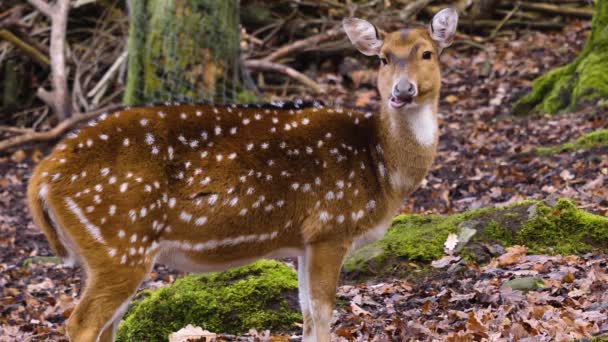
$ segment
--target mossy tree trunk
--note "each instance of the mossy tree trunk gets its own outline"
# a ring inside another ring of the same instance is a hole
[[[576,59],[567,65],[557,68],[536,79],[533,83],[531,92],[520,99],[515,105],[513,110],[515,114],[526,114],[534,112],[549,113],[556,113],[566,110],[572,110],[584,103],[608,97],[608,0],[596,0],[595,11],[592,22],[592,30],[582,51]]]
[[[129,67],[124,102],[131,105],[145,102],[182,100],[233,101],[238,80],[239,46],[238,0],[129,0],[130,15],[129,50]]]

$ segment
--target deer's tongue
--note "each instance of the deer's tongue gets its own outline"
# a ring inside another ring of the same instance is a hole
[[[408,104],[412,103],[413,99],[412,97],[404,98],[397,97],[393,96],[392,95],[389,101],[390,106],[397,109],[400,108],[401,108],[407,104]]]

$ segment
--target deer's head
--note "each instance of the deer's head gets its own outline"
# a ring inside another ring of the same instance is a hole
[[[440,88],[439,56],[442,50],[451,44],[457,27],[458,15],[455,9],[446,8],[436,14],[427,28],[408,28],[389,33],[379,30],[372,24],[365,20],[354,18],[348,18],[343,21],[343,26],[350,40],[359,51],[365,55],[380,57],[380,66],[378,76],[378,87],[383,103],[383,107],[396,111],[412,106],[423,104],[438,97]]]

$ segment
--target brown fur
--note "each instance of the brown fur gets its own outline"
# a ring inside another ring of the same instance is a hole
[[[405,34],[398,32],[386,34],[382,51],[407,60],[399,70],[394,63],[380,69],[379,87],[384,103],[381,111],[374,114],[339,108],[317,107],[286,109],[280,107],[179,105],[130,108],[108,115],[64,140],[35,170],[28,187],[28,200],[35,223],[42,229],[55,253],[64,257],[72,250],[90,274],[87,288],[68,325],[68,334],[73,341],[111,340],[122,309],[156,261],[189,271],[217,270],[290,249],[289,254],[299,256],[305,340],[328,341],[330,320],[339,268],[346,253],[356,241],[387,225],[405,197],[413,191],[428,171],[435,155],[437,134],[430,145],[421,145],[404,118],[409,113],[389,110],[386,105],[393,76],[405,71],[417,83],[420,94],[416,101],[430,103],[430,114],[435,123],[439,88],[439,71],[435,48],[426,30],[410,30]],[[419,54],[428,49],[435,51],[432,61],[419,61]]]

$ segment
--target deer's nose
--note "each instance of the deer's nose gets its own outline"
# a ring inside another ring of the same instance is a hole
[[[404,78],[402,78],[394,85],[393,92],[393,96],[404,99],[405,98],[411,98],[416,96],[417,94],[417,89],[415,84]]]

